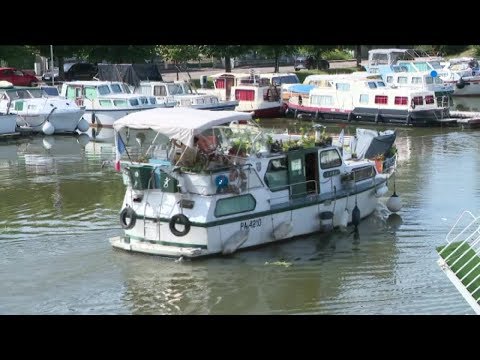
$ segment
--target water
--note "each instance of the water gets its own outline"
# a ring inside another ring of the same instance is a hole
[[[102,129],[96,136],[97,142],[84,143],[71,136],[37,137],[0,144],[0,314],[474,314],[471,309],[437,265],[436,247],[444,243],[445,236],[461,212],[466,209],[478,213],[480,200],[480,132],[453,128],[417,129],[398,128],[398,144],[400,160],[395,182],[396,190],[404,204],[398,215],[389,217],[384,207],[360,223],[358,239],[351,233],[334,232],[326,235],[317,234],[249,251],[239,252],[231,256],[179,262],[174,260],[113,250],[107,239],[122,234],[118,216],[124,192],[121,175],[113,170],[113,144],[111,129]],[[296,128],[306,124],[283,119],[261,121],[267,126]],[[391,181],[389,196],[393,189]]]

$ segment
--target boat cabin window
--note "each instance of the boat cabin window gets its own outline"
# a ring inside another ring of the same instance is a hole
[[[358,168],[352,170],[353,175],[354,173],[354,178],[356,182],[371,178],[375,176],[375,171],[373,166],[369,165],[370,166],[366,166]]]
[[[284,75],[286,76],[282,76],[274,77],[272,79],[272,83],[274,86],[284,84],[294,84],[301,83],[296,75]]]
[[[336,167],[341,166],[342,162],[342,160],[339,153],[334,149],[329,149],[331,150],[326,150],[321,152],[320,155],[320,166],[322,170],[328,169]]]
[[[123,93],[123,89],[121,88],[120,84],[111,84],[110,87],[112,92],[115,93]]]
[[[333,105],[333,97],[328,95],[312,95],[310,100],[312,105],[323,105],[328,106]]]
[[[414,105],[423,105],[423,97],[421,96],[416,96],[412,98],[412,101]]]
[[[139,100],[135,98],[134,99],[130,99],[129,102],[131,106],[139,106]]]
[[[396,96],[394,99],[394,104],[397,105],[407,105],[408,103],[408,97],[406,97]]]
[[[145,97],[141,97],[139,98],[142,105],[147,104],[148,104],[148,99]]]
[[[371,81],[368,82],[368,86],[370,89],[374,89],[378,87],[377,86],[375,82]]]
[[[42,89],[38,88],[36,89],[32,89],[28,90],[30,97],[35,98],[40,98],[45,95],[46,95],[43,91]]]
[[[420,77],[412,77],[411,82],[413,84],[421,84],[422,82],[422,78]]]
[[[183,87],[180,85],[182,84],[168,84],[168,93],[173,96],[174,95],[179,95],[183,94]]]
[[[76,99],[76,98],[81,96],[81,88],[79,87],[68,86],[67,89],[66,94],[66,98],[69,99]]]
[[[434,104],[434,96],[428,95],[430,96],[425,96],[425,104]]]
[[[127,105],[127,101],[122,99],[115,99],[117,100],[113,100],[114,105],[117,107],[126,107]]]
[[[124,83],[122,85],[121,83],[122,90],[123,88],[123,93],[130,94],[131,92],[131,91],[128,85]]]
[[[360,97],[359,102],[362,104],[368,104],[369,100],[369,95],[367,94],[360,94]]]
[[[58,96],[60,95],[58,89],[55,87],[42,87],[43,91],[49,96]]]
[[[256,201],[254,197],[250,194],[245,194],[247,195],[241,195],[217,200],[216,207],[214,213],[215,216],[218,217],[236,214],[255,210],[256,205]]]
[[[154,96],[165,96],[167,95],[166,88],[164,85],[156,85],[158,86],[154,86]]]
[[[397,83],[400,84],[407,84],[408,82],[408,78],[405,76],[399,76],[397,79]]]
[[[140,88],[139,92],[144,95],[150,95],[151,91],[150,93],[151,86],[150,85],[146,85],[144,84],[140,86]]]
[[[386,82],[388,83],[392,83],[393,81],[393,76],[387,76]]]
[[[157,102],[156,103],[156,98],[154,97],[149,97],[150,103],[151,104],[156,104]]]
[[[113,107],[113,105],[111,101],[112,100],[99,100],[99,103],[101,107],[104,107],[109,108]]]
[[[375,104],[388,104],[388,96],[382,95],[376,95],[375,98]]]
[[[224,89],[225,87],[225,79],[216,79],[215,82],[215,88],[218,89]]]
[[[385,83],[382,81],[377,81],[376,83],[377,87],[386,87]]]
[[[339,91],[349,91],[350,89],[350,84],[348,83],[337,83],[336,85],[336,89]]]
[[[278,159],[273,159],[269,162],[264,178],[265,183],[272,191],[276,191],[284,189],[286,185],[288,185],[287,158],[276,158]]]
[[[437,77],[436,77],[434,79],[433,77],[433,82],[436,84],[442,85],[443,84],[443,80],[441,78]]]
[[[97,98],[97,92],[95,87],[85,87],[84,89],[85,97],[92,100]]]
[[[108,85],[101,85],[99,86],[98,87],[98,93],[101,95],[107,95],[111,93],[110,88],[109,89]]]
[[[242,101],[254,101],[255,99],[255,90],[236,89],[235,92],[235,100]]]

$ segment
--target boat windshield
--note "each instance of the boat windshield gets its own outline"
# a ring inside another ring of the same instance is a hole
[[[17,89],[7,90],[6,93],[10,100],[26,99],[35,98],[41,98],[42,96],[46,96],[46,94],[43,90],[39,88],[40,89]]]
[[[181,84],[176,84],[176,83],[174,84],[169,84],[167,85],[169,94],[173,96],[174,95],[179,95],[184,94],[183,88]]]

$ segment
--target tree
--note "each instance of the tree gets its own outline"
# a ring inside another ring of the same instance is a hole
[[[231,58],[246,54],[250,49],[251,51],[251,46],[237,45],[203,45],[201,49],[203,54],[209,56],[220,58],[225,58],[225,70],[228,74],[232,70],[231,63]]]
[[[297,45],[263,45],[256,47],[260,53],[270,58],[273,58],[275,62],[274,67],[274,72],[279,72],[279,60],[282,55],[293,55],[297,49]]]
[[[27,45],[21,45],[17,46],[11,45],[0,46],[0,60],[4,61],[8,66],[19,68],[32,68],[34,63],[34,57],[37,51],[35,48]]]
[[[300,53],[313,56],[314,59],[318,69],[320,68],[320,64],[321,64],[320,60],[322,59],[322,54],[327,51],[332,50],[333,50],[340,47],[337,45],[303,45],[298,48]]]
[[[176,72],[177,80],[179,80],[179,64],[185,63],[189,60],[199,60],[202,47],[198,45],[160,45],[156,47],[156,53],[162,57],[165,60],[173,61],[176,67]]]

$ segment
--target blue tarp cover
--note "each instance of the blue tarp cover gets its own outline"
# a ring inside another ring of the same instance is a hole
[[[289,90],[292,92],[301,93],[308,93],[315,87],[314,85],[297,84],[289,86]]]

